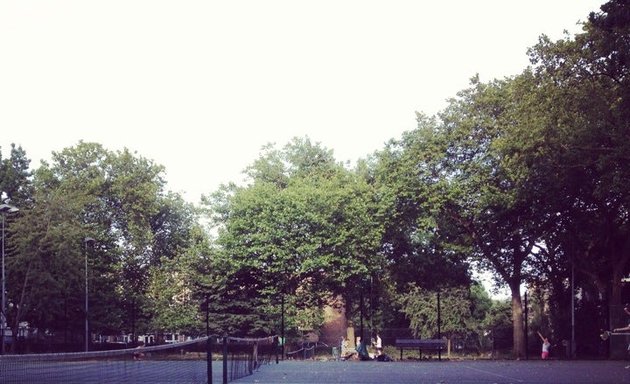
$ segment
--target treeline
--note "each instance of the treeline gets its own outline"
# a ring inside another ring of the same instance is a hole
[[[622,280],[630,274],[630,91],[629,64],[630,8],[626,1],[611,1],[589,16],[582,33],[553,42],[543,36],[529,51],[531,66],[513,77],[483,83],[476,77],[435,116],[417,115],[418,127],[350,167],[335,160],[332,150],[300,137],[280,148],[269,144],[246,170],[248,181],[245,185],[226,184],[194,206],[166,190],[162,167],[128,150],[112,152],[95,143],[83,143],[52,154],[52,160],[31,172],[26,152],[14,146],[7,158],[0,157],[0,188],[20,211],[6,216],[7,317],[14,330],[21,321],[56,334],[78,333],[84,322],[85,259],[88,265],[89,323],[94,334],[182,331],[192,335],[205,333],[207,312],[210,332],[250,334],[279,332],[283,311],[288,329],[316,328],[323,322],[322,306],[343,301],[350,318],[369,315],[374,327],[410,326],[415,333],[429,338],[436,331],[431,299],[439,290],[447,305],[442,327],[447,337],[481,335],[489,329],[511,321],[515,358],[526,355],[521,285],[525,284],[533,304],[530,325],[556,340],[571,340],[570,318],[571,298],[575,296],[576,330],[580,335],[579,354],[595,354],[599,329],[614,328],[608,308],[621,303],[629,293]],[[473,268],[491,273],[497,285],[510,290],[509,307],[492,302],[472,277]]]

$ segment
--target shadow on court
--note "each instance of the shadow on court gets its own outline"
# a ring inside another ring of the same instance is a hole
[[[599,384],[612,383],[617,384],[630,383],[630,362],[624,361],[554,361],[531,360],[527,361],[457,361],[425,362],[326,362],[282,361],[278,364],[273,364],[265,366],[251,376],[235,381],[235,383],[277,384],[282,383],[304,384],[321,383],[372,384],[394,383],[409,384],[448,384],[452,383],[479,384],[527,383],[536,384]]]

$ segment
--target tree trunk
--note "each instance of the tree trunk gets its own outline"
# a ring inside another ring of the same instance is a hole
[[[523,319],[523,313],[520,292],[520,284],[516,283],[517,284],[510,284],[511,296],[512,312],[513,334],[513,353],[515,358],[518,359],[525,358],[526,353],[525,348],[525,343]]]

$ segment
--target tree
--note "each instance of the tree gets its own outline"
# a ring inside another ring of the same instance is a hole
[[[251,297],[276,298],[288,294],[299,309],[321,305],[334,295],[344,295],[347,301],[358,295],[357,281],[370,274],[382,262],[378,256],[379,238],[379,225],[373,220],[374,208],[369,186],[334,162],[330,151],[313,144],[308,140],[295,139],[280,152],[268,146],[263,155],[248,170],[253,182],[245,187],[225,188],[214,196],[215,213],[226,219],[219,231],[218,242],[229,280],[238,282],[240,286],[253,290]],[[233,315],[244,315],[240,312]]]
[[[475,77],[470,87],[458,93],[458,97],[450,100],[449,105],[437,118],[429,119],[419,114],[417,130],[406,134],[399,149],[392,147],[387,156],[382,157],[387,170],[384,174],[393,176],[385,184],[395,192],[388,195],[395,213],[388,215],[396,220],[388,237],[393,249],[400,254],[395,261],[404,267],[404,260],[412,260],[413,265],[421,265],[436,259],[436,265],[459,266],[462,273],[458,279],[452,267],[445,270],[455,285],[466,283],[467,264],[462,261],[474,262],[481,267],[493,272],[498,280],[507,284],[512,294],[515,356],[525,356],[520,291],[526,264],[540,235],[540,228],[530,201],[520,188],[520,180],[515,176],[510,160],[502,151],[500,144],[508,135],[511,129],[515,99],[511,98],[512,81],[506,80],[483,84]],[[412,277],[424,279],[423,284],[440,281],[431,277],[431,273],[419,273]]]
[[[137,326],[146,326],[148,314],[144,310],[150,267],[161,263],[163,257],[172,258],[180,254],[186,246],[187,233],[193,221],[192,210],[177,196],[164,194],[163,168],[126,150],[115,152],[108,151],[98,144],[81,142],[76,146],[54,153],[52,163],[44,163],[35,173],[35,192],[32,208],[22,211],[15,225],[15,233],[18,249],[11,261],[10,297],[19,298],[20,313],[16,320],[27,320],[35,327],[59,331],[82,328],[73,326],[73,322],[80,323],[84,317],[84,259],[88,259],[90,314],[90,326],[94,332],[119,332],[125,329],[135,334]],[[97,240],[88,248],[83,240],[88,236]]]
[[[423,289],[413,284],[409,285],[408,291],[400,296],[401,310],[410,321],[410,327],[415,337],[421,338],[436,338],[440,329],[440,336],[446,337],[448,341],[448,354],[450,355],[453,338],[457,336],[465,338],[481,328],[480,324],[489,309],[490,305],[486,302],[479,301],[479,293],[473,294],[471,290],[465,287],[446,288],[435,291]],[[438,315],[438,299],[440,303],[440,310]]]
[[[12,204],[20,207],[24,207],[28,205],[33,193],[31,180],[32,174],[29,169],[30,161],[21,146],[16,147],[16,144],[11,144],[10,156],[4,160],[0,151],[0,192],[6,194],[6,198],[10,199]]]
[[[512,327],[512,308],[510,300],[493,300],[491,305],[482,323],[482,328],[485,329],[492,340],[492,346],[493,356],[496,349],[505,347],[509,348],[510,344],[506,342],[506,339],[510,339],[513,332]]]
[[[425,289],[433,290],[439,287],[467,285],[470,281],[466,247],[454,246],[444,241],[443,236],[447,227],[454,228],[451,222],[438,213],[443,200],[447,195],[443,193],[444,168],[441,163],[446,144],[437,119],[418,114],[418,129],[404,133],[401,139],[390,141],[383,150],[375,154],[368,179],[373,183],[381,207],[379,213],[385,229],[381,248],[388,262],[381,285],[393,285],[381,291],[389,292],[390,300],[383,300],[382,304],[391,317],[387,320],[388,324],[403,326],[407,325],[407,319],[390,315],[399,312],[396,296],[406,291],[409,283]]]
[[[16,306],[17,310],[14,314],[12,327],[25,319],[35,328],[53,330],[63,335],[63,341],[70,343],[74,336],[68,333],[75,329],[80,329],[86,314],[83,310],[84,274],[84,258],[82,240],[84,232],[80,218],[82,209],[85,203],[85,196],[60,192],[45,195],[36,192],[34,206],[30,209],[23,209],[14,223],[14,240],[17,250],[7,258],[6,267],[8,274],[8,297]],[[102,288],[106,292],[105,286],[100,286],[98,292]]]
[[[583,33],[554,42],[543,36],[530,52],[533,69],[534,86],[528,88],[529,102],[522,107],[536,118],[537,125],[532,126],[533,134],[542,139],[526,142],[527,146],[519,151],[523,163],[528,165],[541,188],[549,196],[558,197],[544,202],[548,211],[555,213],[549,219],[562,235],[562,250],[574,267],[593,282],[598,294],[607,297],[609,289],[612,305],[622,300],[621,278],[630,272],[630,252],[628,211],[630,206],[630,194],[625,181],[630,175],[628,164],[630,149],[627,138],[630,133],[630,82],[628,60],[630,21],[627,1],[610,1],[601,7],[601,12],[590,14]]]
[[[514,111],[518,100],[513,97],[513,80],[496,81],[489,84],[483,84],[474,79],[471,87],[458,95],[441,115],[450,145],[446,152],[445,165],[448,175],[448,199],[443,206],[443,212],[457,224],[459,232],[450,238],[455,242],[472,245],[472,255],[480,265],[493,272],[497,278],[508,286],[511,292],[514,353],[516,357],[523,357],[525,353],[520,285],[526,277],[525,268],[531,261],[532,253],[544,230],[538,218],[537,206],[529,193],[522,188],[525,177],[517,172],[509,155],[503,150],[502,143],[509,140],[516,121],[526,124]]]
[[[203,294],[206,287],[203,283],[204,277],[200,275],[199,271],[203,270],[203,263],[207,262],[205,254],[209,252],[208,245],[204,233],[197,227],[192,236],[194,244],[173,257],[163,256],[160,265],[153,265],[150,269],[150,274],[147,292],[147,310],[150,314],[150,321],[147,327],[160,335],[165,332],[173,332],[177,331],[184,332],[189,335],[197,335],[202,334],[203,312],[201,308],[206,298]]]
[[[384,202],[386,229],[384,241],[384,250],[392,261],[392,276],[400,287],[412,282],[429,288],[442,284],[456,285],[468,282],[468,265],[462,262],[463,256],[459,249],[444,248],[444,243],[440,241],[439,226],[448,224],[435,214],[444,197],[438,191],[442,186],[443,173],[440,162],[443,157],[444,145],[436,120],[422,115],[418,115],[418,129],[404,134],[401,140],[396,141],[392,140],[383,151],[377,154],[378,164],[375,171],[379,194]]]

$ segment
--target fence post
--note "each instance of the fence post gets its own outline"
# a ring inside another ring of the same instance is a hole
[[[206,342],[207,362],[207,380],[208,384],[212,384],[213,383],[212,374],[212,337],[208,335],[207,344]]]
[[[228,337],[224,335],[223,340],[223,384],[228,384]]]

